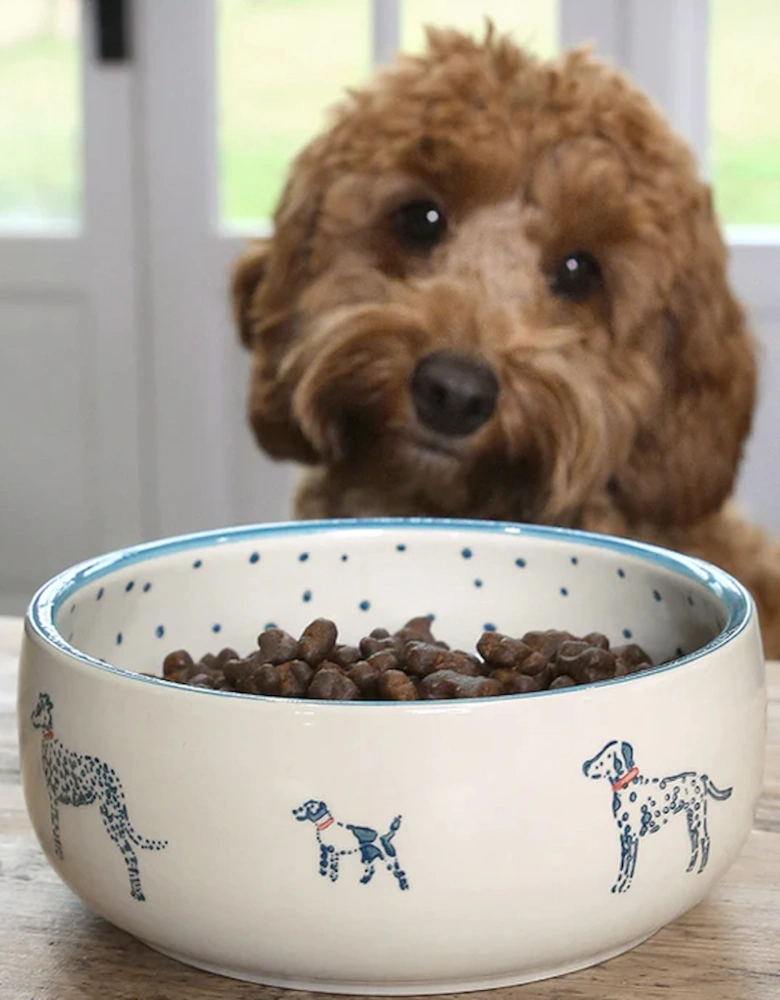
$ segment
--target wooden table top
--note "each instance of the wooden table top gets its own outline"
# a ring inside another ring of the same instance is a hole
[[[224,1000],[286,1000],[323,996],[252,985],[203,973],[162,957],[86,910],[76,897],[61,883],[41,853],[27,817],[19,773],[15,710],[17,661],[22,625],[19,619],[0,618],[0,929],[0,1000]],[[487,1000],[661,1000],[780,1000],[780,662],[769,663],[769,729],[764,788],[753,829],[739,859],[702,904],[634,950],[597,967],[539,983],[464,995]]]

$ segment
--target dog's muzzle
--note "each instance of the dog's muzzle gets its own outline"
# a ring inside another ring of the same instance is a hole
[[[420,360],[413,371],[410,387],[412,399],[418,419],[427,428],[451,437],[463,437],[473,433],[487,422],[494,413],[499,391],[498,381],[492,369],[483,361],[446,351],[439,351],[427,355]]]

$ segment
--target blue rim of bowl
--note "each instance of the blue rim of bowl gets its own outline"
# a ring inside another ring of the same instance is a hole
[[[494,703],[548,696],[574,695],[629,682],[637,682],[692,662],[726,645],[745,628],[755,613],[754,601],[748,591],[728,573],[703,560],[647,543],[574,529],[508,522],[449,518],[390,518],[339,519],[247,525],[175,536],[121,549],[83,562],[61,572],[39,588],[29,604],[24,626],[41,640],[83,664],[136,681],[197,694],[308,706],[353,705],[436,709],[454,705]],[[637,674],[570,688],[440,702],[323,701],[254,695],[189,687],[120,668],[85,653],[70,645],[53,623],[60,608],[84,587],[127,566],[185,551],[264,538],[329,533],[349,533],[374,532],[387,529],[459,531],[564,541],[620,553],[671,571],[703,587],[720,602],[726,613],[726,623],[718,634],[701,648]]]

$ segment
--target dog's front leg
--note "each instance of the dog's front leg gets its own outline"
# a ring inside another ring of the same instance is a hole
[[[328,853],[328,849],[326,845],[319,843],[320,851],[319,872],[322,877],[326,876],[328,871],[328,861],[329,857]]]
[[[391,869],[393,875],[396,879],[401,890],[405,890],[409,888],[409,886],[405,871],[401,868],[397,858],[393,862]]]
[[[634,875],[638,850],[638,836],[625,830],[621,833],[621,863],[618,878],[612,888],[612,892],[625,892],[630,886]]]
[[[56,800],[52,794],[50,797],[50,814],[52,833],[54,844],[54,850],[55,856],[59,859],[63,859],[63,852],[60,834],[59,816],[58,805]]]

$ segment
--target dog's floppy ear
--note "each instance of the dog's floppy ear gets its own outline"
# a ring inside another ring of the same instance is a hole
[[[625,742],[621,742],[621,751],[627,770],[631,770],[634,766],[633,751],[631,744]]]
[[[627,465],[616,473],[612,483],[617,502],[631,520],[666,527],[689,525],[718,510],[732,491],[752,417],[756,379],[754,347],[742,310],[729,289],[726,271],[726,250],[715,220],[709,190],[701,185],[687,213],[681,218],[675,235],[676,278],[671,292],[657,318],[661,330],[648,332],[647,340],[663,345],[657,357],[661,384],[654,417],[639,428]]]
[[[292,415],[291,404],[294,378],[280,374],[287,351],[295,336],[296,311],[301,293],[310,279],[309,257],[323,182],[316,170],[317,155],[316,140],[296,161],[274,218],[274,233],[271,238],[254,242],[234,266],[232,284],[233,313],[242,341],[253,353],[250,401],[250,420],[257,442],[272,458],[310,463],[316,461],[316,454]]]
[[[236,262],[233,269],[231,285],[231,296],[233,316],[241,341],[245,347],[251,348],[253,343],[252,328],[252,306],[260,284],[265,276],[272,249],[271,240],[258,240],[253,242]]]

